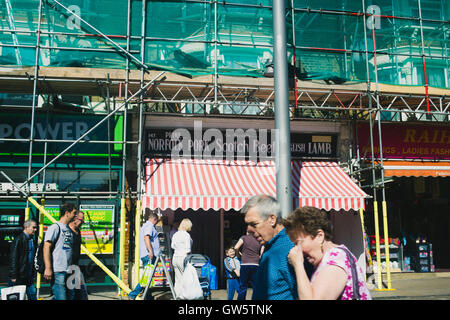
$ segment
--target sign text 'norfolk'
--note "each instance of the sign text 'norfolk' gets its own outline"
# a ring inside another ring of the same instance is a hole
[[[276,130],[260,129],[218,129],[212,128],[204,129],[197,122],[193,130],[184,128],[173,129],[147,129],[145,145],[147,155],[176,158],[215,159],[260,161],[265,160],[274,160],[276,152]],[[291,158],[337,158],[337,135],[332,134],[291,133]]]

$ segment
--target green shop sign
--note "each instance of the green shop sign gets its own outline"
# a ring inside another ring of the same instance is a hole
[[[34,124],[34,130],[33,155],[43,155],[46,146],[48,155],[58,155],[71,144],[103,119],[105,115],[60,115],[56,114],[36,113]],[[28,114],[3,114],[0,123],[0,155],[7,156],[28,156],[29,150],[29,141],[6,141],[1,139],[29,139],[31,130],[31,116]],[[109,134],[108,131],[108,120],[105,121],[83,139],[85,141],[116,141],[121,142],[123,138],[123,116],[112,116],[109,120]],[[108,143],[97,143],[81,142],[69,149],[65,156],[108,156]],[[110,151],[112,156],[118,157],[122,150],[122,144],[111,144]],[[66,142],[59,142],[51,141],[47,143],[38,140],[66,140]]]

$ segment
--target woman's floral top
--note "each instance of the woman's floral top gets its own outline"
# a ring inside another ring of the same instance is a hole
[[[312,283],[325,265],[334,265],[339,267],[343,269],[347,274],[348,278],[344,289],[339,299],[342,300],[352,300],[353,296],[353,285],[351,268],[346,252],[340,248],[345,247],[343,244],[337,247],[327,251],[324,256],[321,262],[314,273],[311,279]],[[357,263],[356,259],[352,253],[352,258],[355,262],[357,270],[360,295],[360,300],[371,300],[371,296],[368,288],[366,284],[365,279],[363,272],[361,268]]]

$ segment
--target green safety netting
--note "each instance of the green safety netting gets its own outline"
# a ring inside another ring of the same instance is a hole
[[[38,60],[39,66],[65,67],[126,68],[126,55],[118,50],[117,46],[127,49],[127,35],[129,35],[129,53],[154,70],[166,70],[192,77],[217,72],[221,75],[263,77],[267,63],[272,59],[272,0],[237,0],[225,1],[183,0],[147,1],[144,14],[141,0],[44,0],[41,13],[41,29]],[[450,2],[445,0],[287,0],[286,18],[288,54],[291,74],[303,80],[323,80],[335,83],[354,82],[371,80],[394,85],[425,85],[425,78],[430,86],[449,88]],[[0,66],[35,66],[38,22],[39,0],[0,0]],[[368,12],[376,15],[363,18],[363,3]],[[130,68],[139,68],[139,62],[131,62]],[[92,27],[109,37],[111,41],[104,38]],[[72,12],[76,14],[92,26],[80,21]]]

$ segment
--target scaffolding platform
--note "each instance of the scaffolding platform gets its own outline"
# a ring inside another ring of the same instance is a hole
[[[208,75],[193,77],[188,77],[165,71],[164,77],[156,81],[146,93],[146,102],[172,102],[211,103],[214,99],[214,88],[217,84],[218,98],[222,103],[244,102],[266,104],[274,100],[274,83],[273,78],[260,78],[225,76],[219,75],[216,82],[214,75]],[[326,84],[322,81],[303,81],[297,80],[297,103],[301,105],[314,105],[318,107],[331,106],[346,108],[367,109],[368,94],[381,96],[380,102],[381,108],[411,108],[425,110],[426,104],[422,102],[426,96],[425,88],[421,86],[405,86],[380,84],[376,87],[372,82],[369,92],[368,83]],[[110,94],[119,98],[125,96],[125,86],[127,79],[126,70],[117,69],[68,67],[39,67],[37,89],[38,94],[60,94],[94,96],[101,95],[100,86],[108,86]],[[12,93],[33,93],[34,67],[12,68],[2,67],[0,71],[0,86],[3,92]],[[450,101],[450,89],[436,88],[430,87],[427,95],[437,109],[433,111],[443,112],[448,109]],[[142,72],[138,70],[130,70],[128,78],[128,89],[131,94],[140,89]],[[161,71],[149,71],[144,74],[144,82],[151,81]],[[290,102],[295,103],[295,96],[294,89],[290,89]]]

